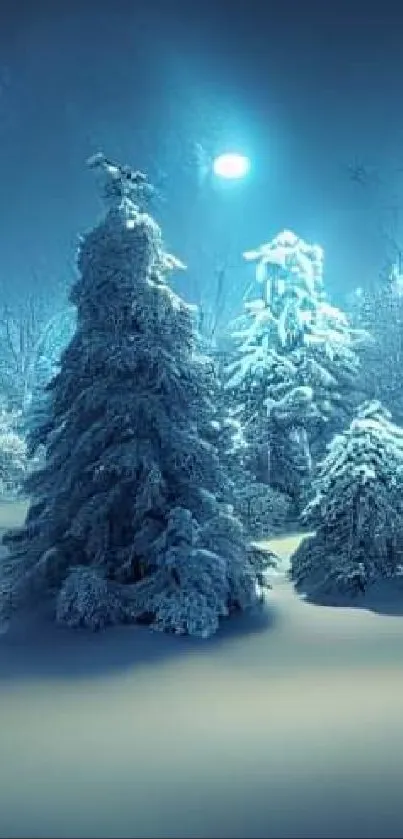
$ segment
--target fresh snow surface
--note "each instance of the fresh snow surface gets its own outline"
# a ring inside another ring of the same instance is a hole
[[[299,600],[281,572],[298,538],[271,542],[281,555],[281,571],[274,576],[269,619],[234,617],[213,640],[201,641],[161,636],[142,628],[122,627],[96,635],[59,628],[25,618],[0,640],[0,837],[164,837],[340,837],[403,837],[403,617],[350,609],[316,607]]]

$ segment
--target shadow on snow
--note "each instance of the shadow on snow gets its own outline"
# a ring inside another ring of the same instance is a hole
[[[313,605],[340,608],[349,608],[367,611],[386,616],[403,616],[403,577],[383,579],[371,585],[365,592],[346,594],[320,590],[319,584],[308,585],[307,583],[293,584],[302,601]]]
[[[148,667],[158,665],[172,658],[176,659],[196,653],[200,655],[210,654],[225,644],[230,644],[241,636],[250,636],[271,630],[276,622],[277,613],[274,605],[265,603],[262,607],[242,613],[236,613],[222,621],[218,634],[208,639],[202,639],[160,633],[139,625],[127,625],[111,627],[95,633],[85,629],[73,629],[57,625],[47,616],[35,614],[16,616],[7,633],[0,637],[0,680],[48,677],[65,678],[97,678],[109,673],[134,667]]]

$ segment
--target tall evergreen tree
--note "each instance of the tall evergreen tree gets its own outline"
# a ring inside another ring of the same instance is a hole
[[[122,621],[145,622],[157,629],[206,637],[217,630],[220,618],[235,610],[248,608],[259,602],[263,564],[255,552],[248,551],[240,522],[232,516],[228,482],[208,433],[213,419],[211,380],[201,356],[196,356],[192,310],[171,290],[165,277],[179,262],[164,251],[160,229],[145,209],[149,189],[144,175],[111,163],[99,154],[89,161],[101,182],[107,215],[81,242],[78,257],[79,278],[71,290],[71,301],[77,312],[76,332],[62,355],[60,370],[49,385],[50,413],[35,441],[47,444],[45,465],[30,476],[26,486],[32,500],[24,528],[8,533],[9,559],[2,564],[1,599],[4,616],[31,595],[51,595],[58,621],[95,628]]]
[[[248,443],[251,468],[262,479],[294,498],[298,498],[311,470],[313,443],[316,453],[325,446],[324,427],[342,426],[353,405],[352,395],[358,372],[358,359],[355,352],[355,337],[345,315],[327,301],[323,285],[323,255],[320,248],[309,245],[289,231],[284,231],[268,244],[246,254],[246,258],[256,262],[256,277],[261,289],[260,298],[246,303],[246,311],[237,321],[233,337],[237,345],[234,359],[228,368],[228,388]]]

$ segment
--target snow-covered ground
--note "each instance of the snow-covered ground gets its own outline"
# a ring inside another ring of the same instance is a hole
[[[0,641],[0,837],[342,837],[394,837],[403,836],[403,618],[353,610],[318,607],[300,602],[281,573],[273,578],[269,619],[237,618],[228,623],[218,637],[206,642],[155,635],[142,628],[120,628],[96,635],[22,623]],[[282,554],[283,568],[295,538],[273,544]]]

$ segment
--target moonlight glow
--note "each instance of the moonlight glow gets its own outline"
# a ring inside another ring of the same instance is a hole
[[[221,178],[228,179],[240,179],[246,176],[250,169],[250,161],[247,157],[237,153],[228,153],[218,156],[213,163],[213,170],[215,175]]]

